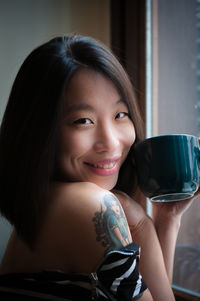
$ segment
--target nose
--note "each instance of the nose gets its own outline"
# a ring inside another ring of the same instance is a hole
[[[120,145],[120,138],[117,129],[111,126],[102,125],[101,127],[100,125],[95,135],[95,142],[94,147],[96,152],[109,152],[111,153],[116,152],[117,149]]]

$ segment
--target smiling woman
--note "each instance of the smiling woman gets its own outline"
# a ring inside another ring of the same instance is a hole
[[[119,93],[111,81],[100,73],[88,68],[82,68],[74,75],[66,89],[65,96],[65,107],[63,119],[60,126],[57,155],[57,180],[72,181],[85,181],[92,182],[102,187],[110,190],[116,185],[120,168],[125,160],[130,149],[135,139],[135,132],[133,123],[129,116],[129,111],[126,103],[121,101]]]
[[[26,59],[19,71],[13,85],[0,130],[0,211],[14,226],[0,269],[0,294],[4,299],[19,295],[22,298],[30,299],[69,300],[92,300],[112,300],[129,301],[140,298],[144,301],[173,301],[174,297],[170,285],[172,274],[174,243],[179,227],[181,216],[188,204],[181,205],[172,210],[166,206],[155,207],[153,221],[148,217],[139,204],[130,197],[137,186],[132,146],[143,138],[143,127],[132,86],[126,73],[118,61],[108,49],[100,43],[88,37],[72,35],[53,39],[35,49]]]

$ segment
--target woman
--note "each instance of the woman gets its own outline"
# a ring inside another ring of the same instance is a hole
[[[170,284],[171,280],[175,242],[183,210],[192,200],[170,205],[155,206],[153,210],[153,221],[147,216],[139,204],[131,198],[136,188],[136,178],[132,160],[132,145],[143,138],[143,127],[130,81],[121,65],[105,46],[88,37],[78,36],[68,36],[55,38],[34,50],[27,58],[18,73],[12,89],[1,127],[0,138],[0,189],[1,195],[0,208],[2,213],[14,226],[1,266],[0,291],[5,298],[13,294],[28,298],[56,300],[133,300],[139,298],[143,300],[174,300]]]

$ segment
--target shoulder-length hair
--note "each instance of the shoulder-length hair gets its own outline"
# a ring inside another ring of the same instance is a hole
[[[17,233],[32,247],[49,204],[48,194],[51,182],[54,178],[56,149],[59,124],[61,119],[64,98],[63,93],[74,73],[81,68],[90,68],[102,73],[113,82],[123,100],[127,105],[136,131],[137,141],[143,137],[142,123],[131,83],[126,73],[117,59],[106,47],[92,38],[76,35],[55,38],[33,50],[23,63],[15,79],[4,115],[0,130],[0,212],[15,226]],[[134,170],[131,166],[129,155],[121,169],[116,187],[124,191],[129,192],[134,183],[135,176]]]

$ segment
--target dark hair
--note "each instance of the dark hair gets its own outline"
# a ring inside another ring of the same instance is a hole
[[[0,211],[15,227],[19,235],[32,247],[49,203],[48,196],[50,184],[54,176],[54,168],[58,127],[61,117],[63,102],[63,92],[72,76],[78,69],[88,67],[102,73],[113,82],[130,111],[130,115],[136,129],[137,141],[142,137],[142,123],[130,81],[123,68],[113,54],[103,45],[92,38],[75,35],[55,38],[33,50],[23,63],[15,79],[0,129]],[[121,169],[118,182],[116,187],[128,192],[134,181],[134,171],[130,167],[130,155]],[[130,169],[127,175],[127,168]]]

